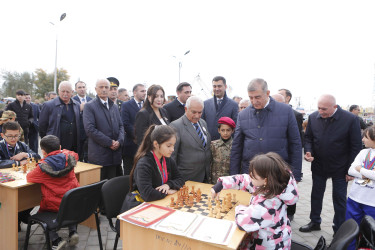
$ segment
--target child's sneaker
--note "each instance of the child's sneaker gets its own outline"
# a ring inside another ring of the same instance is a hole
[[[60,237],[58,238],[52,242],[52,250],[59,250],[64,248],[67,242]]]
[[[79,236],[77,232],[75,231],[73,231],[69,233],[69,246],[76,246],[74,245],[78,244],[79,240]]]

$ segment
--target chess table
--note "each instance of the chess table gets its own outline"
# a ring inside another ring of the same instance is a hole
[[[246,233],[236,228],[234,233],[228,245],[220,245],[201,241],[194,239],[158,231],[153,229],[141,227],[122,220],[120,220],[120,237],[122,240],[124,250],[144,249],[163,250],[167,249],[180,250],[191,250],[200,249],[204,250],[215,249],[237,249]],[[222,190],[220,197],[224,197],[228,193],[236,194],[236,204],[248,205],[250,200],[251,195],[247,192],[236,190]],[[189,181],[187,181],[185,185],[189,187],[194,186],[196,191],[200,187],[203,197],[210,194],[210,190],[213,185]],[[172,196],[177,201],[177,193],[166,196],[164,199],[148,203],[150,203],[166,207],[170,207],[171,199]],[[188,212],[199,213],[205,216],[207,212],[196,207],[205,205],[201,203],[200,204],[196,204],[191,208],[178,208],[175,210],[180,210]],[[224,213],[222,219],[234,221],[235,217],[235,205],[229,210],[231,211]]]
[[[0,172],[13,174],[16,178],[15,181],[0,183],[0,249],[14,250],[18,249],[18,212],[27,209],[32,208],[39,205],[41,200],[41,193],[40,184],[28,183],[26,180],[26,174],[19,172],[15,172],[11,168],[7,169],[0,169]],[[100,181],[100,170],[101,166],[86,163],[78,162],[75,168],[76,176],[81,186],[83,186]],[[96,228],[94,215],[82,224],[92,228]]]

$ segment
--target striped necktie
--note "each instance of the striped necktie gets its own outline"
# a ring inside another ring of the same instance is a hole
[[[197,132],[199,137],[202,141],[204,149],[206,146],[206,141],[202,132],[199,125],[197,124],[199,123],[195,123],[193,124]]]

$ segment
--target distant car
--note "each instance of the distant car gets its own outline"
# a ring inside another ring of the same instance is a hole
[[[6,97],[4,98],[3,99],[6,104],[16,101],[15,100],[17,99],[13,97]]]

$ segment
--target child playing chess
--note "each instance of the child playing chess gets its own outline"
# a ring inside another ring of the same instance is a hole
[[[40,144],[41,150],[44,158],[40,161],[34,170],[27,174],[27,182],[41,183],[42,198],[39,211],[45,211],[58,212],[62,198],[66,192],[79,186],[78,180],[76,178],[74,170],[78,160],[78,156],[75,152],[66,150],[65,149],[61,150],[60,141],[58,137],[51,135],[47,135],[41,139]],[[62,249],[68,242],[64,240],[55,232],[50,230],[50,238],[52,242],[53,249]],[[69,227],[69,245],[73,246],[77,244],[79,240],[79,237],[76,231],[77,225]]]
[[[349,169],[348,174],[355,177],[348,196],[346,212],[346,220],[352,218],[360,225],[361,221],[365,215],[369,215],[375,219],[375,201],[374,197],[375,193],[375,173],[374,169],[375,163],[375,126],[370,126],[363,133],[363,138],[362,140],[366,148],[360,151]],[[347,249],[356,249],[355,240],[354,239]]]
[[[235,122],[231,118],[227,117],[221,117],[218,121],[218,131],[220,135],[220,139],[211,142],[211,153],[212,157],[211,164],[211,169],[210,184],[216,184],[217,179],[222,176],[226,176],[229,175],[230,161],[230,156],[232,145],[233,140],[232,135],[234,132],[235,126]]]
[[[174,150],[174,146],[176,141],[176,134],[173,128],[166,125],[151,125],[146,132],[143,140],[135,156],[133,168],[130,174],[130,191],[125,198],[122,209],[123,212],[139,204],[144,201],[151,201],[163,199],[168,194],[173,194],[184,185],[184,181],[177,168],[176,164],[172,158],[170,157]]]
[[[291,249],[291,228],[286,211],[287,205],[291,205],[296,203],[298,199],[298,194],[297,185],[289,167],[278,154],[271,152],[270,153],[258,155],[251,160],[248,174],[220,177],[211,190],[212,198],[217,197],[222,189],[240,189],[251,193],[252,195],[249,206],[238,205],[235,209],[235,216],[238,227],[248,233],[248,237],[245,238],[241,245],[241,249]]]

